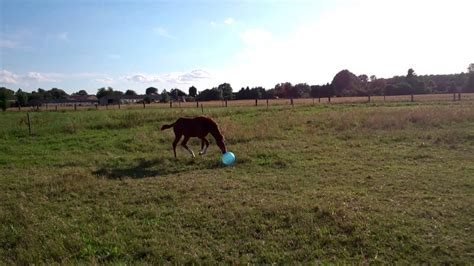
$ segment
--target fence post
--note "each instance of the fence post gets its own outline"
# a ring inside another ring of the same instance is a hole
[[[95,107],[97,111],[98,109],[98,104],[95,104]]]
[[[55,106],[55,111],[59,110],[58,109],[58,105]]]
[[[255,102],[255,106],[258,106],[258,99],[256,97]]]
[[[118,105],[118,109],[121,109],[121,105],[119,101]]]
[[[458,92],[458,101],[461,101],[461,94],[462,93]]]
[[[172,108],[172,101],[170,101],[170,108]]]
[[[196,108],[199,108],[199,101],[196,101]]]
[[[31,124],[29,112],[27,112],[27,119],[28,125],[29,135],[31,135]]]
[[[201,105],[201,110],[204,115],[203,104],[201,104]]]
[[[411,102],[414,102],[414,96],[412,92],[411,97]]]
[[[371,101],[371,97],[372,96],[368,95],[368,100],[369,104]]]
[[[290,102],[292,107],[294,107],[294,105],[293,98],[290,98]]]
[[[329,95],[328,100],[329,104],[331,101],[331,97]]]
[[[267,97],[266,102],[267,110],[269,107],[269,100]]]
[[[21,111],[21,107],[22,106],[18,105],[18,110]]]
[[[455,95],[456,96],[455,92],[453,92],[453,101],[456,101]]]
[[[229,106],[228,105],[228,101],[229,100],[225,99],[225,107]]]

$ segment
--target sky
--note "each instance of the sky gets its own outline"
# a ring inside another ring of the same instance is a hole
[[[418,75],[431,74],[448,74],[466,72],[469,64],[474,62],[474,41],[472,13],[474,9],[474,0],[312,0],[177,0],[173,1],[129,0],[0,0],[0,85],[15,90],[19,88],[25,91],[59,88],[71,93],[83,90],[95,94],[100,87],[110,87],[123,91],[130,89],[143,94],[148,87],[155,87],[160,90],[178,88],[186,92],[193,85],[200,91],[228,81],[236,92],[242,87],[262,86],[269,89],[282,82],[317,84],[329,83],[339,70],[347,69],[358,75],[363,74],[386,78],[398,75],[406,75],[408,69],[413,68]]]

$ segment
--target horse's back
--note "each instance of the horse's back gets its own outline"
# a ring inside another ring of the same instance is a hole
[[[176,123],[177,127],[176,130],[181,131],[185,135],[193,137],[203,137],[209,133],[216,124],[213,120],[207,117],[203,116],[198,116],[196,117],[182,117],[178,119]]]

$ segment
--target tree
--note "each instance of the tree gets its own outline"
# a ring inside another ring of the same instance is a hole
[[[305,83],[300,83],[298,84],[297,84],[293,87],[290,90],[290,95],[288,95],[292,98],[296,98],[307,97],[310,95],[311,89],[309,85]]]
[[[56,88],[53,88],[47,92],[52,99],[65,99],[69,96],[68,95],[64,90]]]
[[[275,85],[274,89],[275,93],[275,97],[276,96],[280,98],[290,98],[292,94],[293,86],[290,82],[286,82],[284,83],[280,83]]]
[[[171,89],[170,94],[171,98],[174,100],[179,100],[179,98],[187,96],[186,95],[186,93],[176,88],[175,89]]]
[[[233,98],[232,90],[233,92],[233,90],[230,84],[228,83],[225,83],[221,84],[216,88],[222,92],[222,97],[225,99],[229,100]]]
[[[158,89],[154,87],[150,87],[146,89],[146,95],[158,94]]]
[[[110,87],[106,87],[108,88],[100,88],[96,94],[97,98],[116,96],[120,96],[123,95],[123,92],[119,91],[114,91],[114,89]]]
[[[363,85],[360,79],[348,70],[343,70],[335,75],[331,84],[337,96],[352,96],[361,95],[363,91]]]
[[[369,84],[368,85],[368,91],[369,95],[381,95],[384,93],[383,90],[386,86],[386,81],[383,79],[378,79],[374,76],[371,76],[371,80]]]
[[[193,86],[192,85],[189,89],[189,96],[194,97],[196,97],[197,93],[197,88]]]
[[[79,90],[78,92],[72,94],[72,95],[76,95],[87,96],[88,95],[87,91],[83,90]]]
[[[468,68],[469,73],[468,74],[468,79],[466,84],[465,87],[464,91],[467,92],[474,92],[474,63],[471,63]]]
[[[125,95],[137,95],[137,93],[133,90],[127,90],[125,93]]]
[[[10,105],[10,99],[11,101],[14,97],[14,91],[4,87],[0,87],[0,107],[4,112]]]
[[[161,97],[160,102],[162,102],[166,103],[170,101],[170,97],[169,93],[165,90],[167,89],[164,89],[161,94]]]
[[[249,87],[245,88],[243,86],[240,91],[236,93],[235,98],[238,99],[259,99],[263,98],[267,96],[264,88],[262,87],[255,87],[251,89]]]
[[[201,101],[218,100],[222,100],[223,98],[223,91],[215,87],[214,88],[205,90],[200,92],[197,96],[197,100]]]
[[[385,87],[385,94],[388,95],[407,95],[412,93],[413,89],[409,83],[405,82],[400,82],[402,83],[394,84],[390,84]]]
[[[15,93],[15,96],[17,100],[17,105],[20,106],[26,106],[28,102],[28,93],[23,92],[21,89],[17,89],[19,90]]]

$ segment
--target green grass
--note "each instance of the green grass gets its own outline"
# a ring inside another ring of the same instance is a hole
[[[159,131],[160,125],[174,121],[178,116],[199,114],[200,109],[116,110],[31,113],[33,136],[28,135],[26,113],[7,112],[0,115],[0,261],[7,264],[58,263],[262,263],[307,262],[340,263],[375,263],[379,262],[471,264],[474,260],[473,220],[474,214],[474,103],[468,102],[431,102],[415,103],[322,105],[301,107],[217,108],[205,110],[219,123],[225,135],[228,148],[237,155],[237,163],[230,168],[219,165],[219,150],[213,143],[205,156],[191,160],[186,150],[178,149],[178,160],[174,159],[171,147],[172,131]],[[200,142],[193,140],[190,145],[196,152]]]

